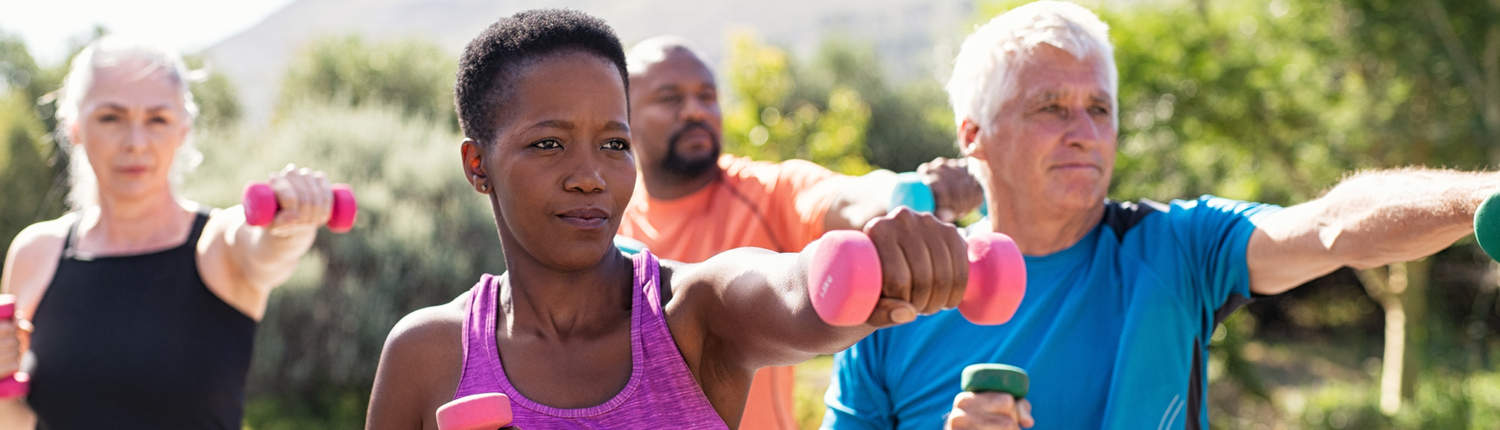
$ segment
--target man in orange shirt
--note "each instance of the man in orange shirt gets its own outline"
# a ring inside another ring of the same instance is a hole
[[[897,175],[884,170],[856,177],[842,175],[802,159],[773,163],[720,154],[722,129],[716,82],[711,70],[683,38],[661,36],[638,43],[628,54],[631,131],[639,173],[637,189],[621,223],[619,234],[639,241],[659,257],[687,262],[699,262],[728,249],[750,246],[795,253],[830,229],[861,229],[868,220],[886,214]],[[788,366],[765,368],[755,375],[739,429],[795,429],[792,407],[793,368]],[[933,192],[939,218],[949,221],[978,207],[983,199],[982,188],[958,160],[938,159],[923,165],[918,171]]]

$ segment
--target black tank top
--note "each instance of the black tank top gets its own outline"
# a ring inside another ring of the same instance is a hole
[[[216,296],[203,282],[196,267],[196,245],[209,215],[198,213],[186,244],[168,250],[140,255],[88,258],[75,255],[78,221],[70,230],[58,268],[34,315],[31,347],[36,359],[28,401],[44,429],[241,429],[245,386],[257,323]]]

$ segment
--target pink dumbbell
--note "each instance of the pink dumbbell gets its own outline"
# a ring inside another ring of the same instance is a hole
[[[29,375],[24,372],[17,372],[0,379],[0,399],[8,399],[26,396],[29,390]],[[16,296],[9,294],[0,294],[0,320],[14,320],[15,312],[15,304]]]
[[[882,275],[879,258],[873,242],[863,233],[850,230],[838,230],[825,233],[813,253],[809,276],[809,292],[814,309],[824,321],[835,326],[854,326],[864,323],[872,313],[881,295]],[[1005,323],[1013,316],[1025,293],[1026,274],[1024,260],[1017,246],[1009,236],[999,233],[982,233],[968,239],[968,258],[970,262],[967,287],[959,310],[966,319],[978,325],[996,325]]]
[[[247,223],[254,226],[266,226],[270,224],[280,208],[273,190],[266,183],[248,183],[245,188],[242,200]],[[348,184],[332,184],[333,204],[330,217],[326,224],[331,232],[343,233],[351,230],[357,215],[357,207],[351,188]]]
[[[472,395],[451,401],[440,407],[435,414],[439,430],[494,430],[510,425],[513,417],[510,403],[506,395],[498,393],[486,393]]]

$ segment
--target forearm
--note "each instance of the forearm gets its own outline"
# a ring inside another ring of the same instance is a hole
[[[890,199],[896,184],[896,173],[886,170],[877,170],[861,176],[850,178],[841,189],[838,196],[830,206],[825,217],[825,231],[853,229],[857,230],[862,228],[869,220],[886,214],[889,210]]]
[[[24,398],[14,398],[10,399],[0,400],[0,429],[32,429],[36,427],[37,420],[35,414],[24,400]]]
[[[1259,294],[1277,294],[1344,266],[1368,268],[1425,257],[1441,250],[1473,231],[1473,216],[1481,202],[1500,187],[1500,177],[1493,173],[1476,173],[1420,169],[1365,172],[1352,176],[1318,199],[1277,212],[1259,222],[1246,251],[1252,291]]]
[[[269,289],[284,283],[292,275],[301,256],[309,250],[317,234],[316,228],[299,228],[276,231],[266,228],[251,226],[246,223],[241,212],[239,217],[231,221],[231,225],[226,232],[226,240],[245,280],[260,289]],[[241,207],[233,207],[229,211],[239,211]]]
[[[830,354],[845,349],[874,331],[872,326],[837,327],[824,322],[813,308],[808,291],[807,274],[810,251],[799,254],[778,254],[756,250],[740,250],[726,255],[722,261],[710,261],[714,264],[726,263],[738,266],[732,273],[740,273],[717,290],[723,304],[719,318],[709,318],[719,324],[711,324],[710,329],[717,337],[732,339],[747,364],[753,367],[788,365],[802,362],[821,354]]]
[[[1419,169],[1402,169],[1362,173],[1351,177],[1322,197],[1325,222],[1320,225],[1319,237],[1326,247],[1346,265],[1365,268],[1421,258],[1441,250],[1473,231],[1473,215],[1483,200],[1500,188],[1500,175],[1489,172],[1480,173]]]

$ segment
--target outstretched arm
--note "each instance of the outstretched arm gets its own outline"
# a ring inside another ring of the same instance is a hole
[[[1440,251],[1473,231],[1473,215],[1484,198],[1500,189],[1500,175],[1489,172],[1480,173],[1409,168],[1394,170],[1363,172],[1349,177],[1322,197],[1272,214],[1257,224],[1246,251],[1252,291],[1258,294],[1278,294],[1344,266],[1367,268],[1424,257]]]
[[[967,282],[968,263],[965,243],[955,228],[929,215],[900,210],[869,223],[864,230],[875,245],[882,272],[881,298],[865,323],[854,327],[837,327],[822,321],[814,309],[808,292],[808,273],[816,243],[800,254],[779,254],[757,249],[744,248],[724,253],[700,264],[686,267],[673,274],[672,286],[675,296],[671,306],[686,306],[703,328],[704,345],[721,348],[728,361],[749,369],[799,363],[816,355],[842,351],[878,328],[910,322],[919,314],[929,314],[959,305]]]
[[[824,220],[825,231],[845,229],[858,230],[868,221],[889,212],[892,193],[896,185],[896,174],[886,170],[880,170],[849,180],[840,191],[838,198],[832,203]],[[920,166],[917,171],[923,178],[923,182],[931,188],[936,207],[935,214],[941,221],[950,222],[978,208],[983,203],[984,195],[980,183],[967,171],[967,162],[963,159],[948,159],[940,157]]]
[[[264,299],[270,291],[290,278],[301,256],[309,250],[316,236],[318,227],[327,222],[332,209],[332,188],[322,173],[290,165],[285,169],[272,175],[269,183],[281,208],[270,225],[261,228],[247,224],[243,206],[235,206],[215,213],[210,219],[198,244],[201,271],[206,282],[222,295],[227,294],[226,301],[257,318],[263,309]]]

